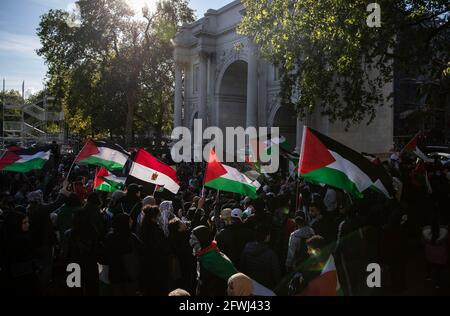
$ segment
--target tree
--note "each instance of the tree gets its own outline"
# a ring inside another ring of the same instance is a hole
[[[127,145],[133,144],[133,136],[136,130],[159,129],[168,123],[172,104],[173,70],[171,43],[179,24],[193,21],[193,13],[185,0],[167,0],[158,2],[154,14],[144,7],[142,17],[136,16],[123,0],[80,0],[76,2],[80,10],[75,24],[69,13],[59,10],[51,10],[41,18],[38,34],[43,47],[37,52],[45,58],[48,68],[48,87],[52,94],[61,99],[68,116],[68,123],[75,131],[97,135],[123,135]],[[141,113],[162,113],[160,121],[155,121],[155,115],[142,116]],[[143,97],[152,94],[165,93],[157,100]]]
[[[296,1],[284,0],[243,0],[246,12],[238,31],[247,36],[259,45],[263,56],[280,68],[282,77],[281,99],[284,104],[296,106],[301,117],[317,108],[332,121],[341,120],[349,126],[369,118],[369,124],[376,115],[377,105],[382,105],[383,101],[382,86],[393,78],[394,68],[398,66],[404,71],[434,77],[433,82],[448,83],[450,60],[449,20],[450,6],[447,0],[381,0],[376,2],[381,6],[381,27],[369,27],[366,22],[370,12],[367,11],[368,0],[300,0]]]

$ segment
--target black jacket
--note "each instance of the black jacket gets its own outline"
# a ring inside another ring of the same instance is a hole
[[[104,243],[104,261],[103,263],[109,266],[109,281],[113,284],[128,283],[137,281],[140,268],[140,257],[142,253],[142,243],[135,234],[132,233],[123,235],[118,234],[114,232],[111,232],[106,235]]]
[[[253,236],[252,231],[248,229],[243,223],[238,223],[227,226],[221,231],[217,234],[216,239],[218,247],[233,263],[239,270],[240,259],[242,252],[247,242],[251,241]]]
[[[274,251],[266,243],[256,242],[257,241],[247,243],[243,251],[240,262],[240,271],[270,289],[274,289],[280,280],[281,276],[280,266],[278,258]]]
[[[198,262],[199,277],[197,285],[196,296],[227,296],[227,281],[220,278],[209,271],[205,268]]]

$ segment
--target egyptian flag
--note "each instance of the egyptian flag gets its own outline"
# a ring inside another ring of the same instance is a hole
[[[206,169],[204,180],[205,187],[207,187],[222,191],[236,193],[253,198],[257,198],[257,191],[261,185],[257,181],[253,181],[244,174],[240,173],[237,169],[224,165],[219,161],[215,153],[214,149],[211,149],[209,160]]]
[[[34,170],[39,170],[43,168],[46,163],[50,158],[51,150],[50,145],[45,147],[25,149],[15,148],[14,150],[10,150],[6,151],[0,159],[0,171],[9,171],[14,172],[25,173]]]
[[[94,190],[108,192],[112,193],[119,190],[122,190],[124,186],[126,178],[124,177],[119,177],[115,175],[110,172],[105,168],[100,168],[96,173],[94,181]]]
[[[335,264],[334,258],[331,254],[329,258],[321,272],[320,275],[310,281],[307,286],[298,296],[314,296],[318,297],[323,296],[342,296],[343,294],[339,281]]]
[[[403,154],[405,152],[416,155],[419,158],[425,162],[433,162],[433,160],[428,157],[427,156],[424,152],[424,151],[419,144],[422,140],[423,136],[421,132],[419,132],[405,147],[402,151]]]
[[[375,165],[359,153],[328,137],[311,128],[305,127],[304,129],[302,146],[299,165],[300,165],[300,174],[307,181],[318,184],[326,184],[343,190],[351,194],[356,197],[363,198],[362,192],[370,188],[380,191],[388,197],[391,198],[393,194],[392,178],[379,166]]]
[[[177,194],[180,188],[180,183],[175,170],[171,167],[161,162],[149,153],[142,149],[139,149],[132,163],[130,171],[127,179],[127,183],[136,183],[135,179],[139,180],[145,183],[148,183],[160,186],[174,194]]]
[[[119,170],[123,169],[129,157],[129,153],[125,151],[122,147],[116,144],[98,141],[88,140],[87,142],[76,158],[74,162],[81,164],[94,165],[99,167],[103,167],[111,171]]]

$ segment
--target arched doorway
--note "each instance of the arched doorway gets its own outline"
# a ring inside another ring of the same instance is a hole
[[[297,120],[297,114],[294,108],[290,106],[291,107],[285,106],[281,106],[277,111],[274,118],[272,127],[279,127],[280,137],[285,137],[289,144],[291,150],[294,150],[296,145]]]
[[[246,61],[238,60],[229,65],[222,78],[220,85],[218,97],[218,117],[219,126],[224,132],[226,127],[236,127],[241,126],[245,128],[246,124],[247,81],[247,76],[248,66]]]

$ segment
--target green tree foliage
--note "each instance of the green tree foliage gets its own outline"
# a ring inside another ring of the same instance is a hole
[[[282,103],[295,106],[302,117],[318,108],[333,121],[340,120],[349,126],[363,121],[368,118],[370,122],[375,117],[378,105],[383,105],[382,89],[385,83],[392,80],[395,66],[404,73],[425,76],[441,87],[444,83],[448,86],[450,53],[449,19],[450,7],[448,0],[382,0],[376,1],[381,7],[381,27],[370,28],[365,21],[371,12],[367,11],[368,0],[270,0],[243,0],[246,12],[238,31],[247,36],[259,45],[263,56],[281,69],[282,79]],[[435,89],[435,84],[429,87]]]
[[[38,32],[43,47],[37,53],[44,57],[48,67],[48,90],[63,104],[68,122],[71,131],[80,134],[123,136],[127,144],[133,144],[133,135],[151,130],[166,131],[170,126],[172,107],[174,73],[171,39],[175,36],[178,26],[184,23],[193,21],[193,12],[188,6],[186,0],[166,0],[158,2],[155,12],[151,12],[145,7],[141,15],[137,15],[129,8],[124,0],[80,0],[76,2],[80,12],[75,16],[60,10],[51,10],[42,17]]]

